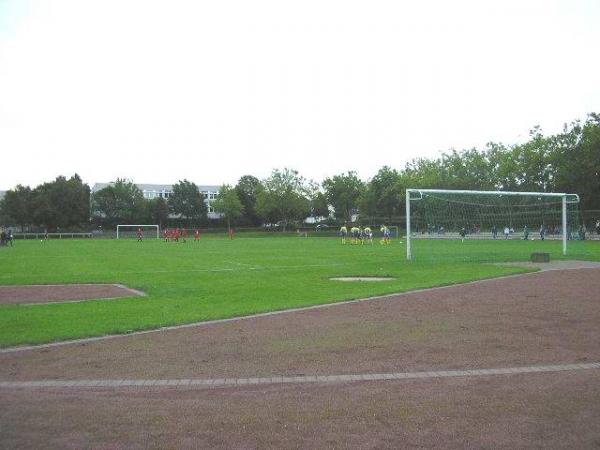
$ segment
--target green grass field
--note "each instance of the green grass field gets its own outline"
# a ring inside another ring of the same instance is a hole
[[[560,242],[486,241],[414,241],[415,262],[405,261],[405,246],[397,241],[390,245],[341,246],[337,238],[239,238],[232,241],[216,237],[203,238],[201,242],[173,243],[151,240],[140,243],[130,240],[97,240],[17,241],[14,247],[0,249],[0,285],[83,283],[119,283],[146,292],[149,296],[119,300],[27,306],[0,306],[0,347],[40,343],[150,329],[165,326],[239,316],[458,283],[522,272],[523,269],[483,264],[490,261],[525,261],[533,251],[549,251],[554,259],[562,258]],[[571,242],[568,259],[600,260],[600,242]],[[396,280],[378,283],[330,281],[329,277],[358,275],[391,276]]]

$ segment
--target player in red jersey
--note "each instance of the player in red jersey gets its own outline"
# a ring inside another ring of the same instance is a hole
[[[195,229],[194,234],[194,241],[199,241],[200,239],[200,231],[199,229]]]
[[[165,242],[168,242],[169,238],[169,230],[165,228],[163,231],[163,237]]]
[[[175,242],[179,242],[180,232],[178,228],[174,229],[173,238]]]

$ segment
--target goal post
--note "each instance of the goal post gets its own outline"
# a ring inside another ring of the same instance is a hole
[[[495,239],[499,236],[507,239],[517,237],[527,239],[530,233],[539,232],[542,239],[562,240],[562,254],[567,255],[567,242],[578,228],[579,218],[578,206],[579,198],[578,194],[527,192],[458,190],[431,189],[406,189],[406,255],[408,260],[413,258],[413,240],[422,238],[437,239],[468,238],[483,239]],[[508,234],[504,236],[506,230]]]
[[[118,224],[117,227],[117,232],[116,239],[130,238],[137,237],[137,231],[140,227],[145,233],[148,231],[155,235],[156,239],[160,239],[160,229],[159,225],[147,224]]]

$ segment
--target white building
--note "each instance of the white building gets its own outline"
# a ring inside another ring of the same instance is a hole
[[[140,184],[136,183],[136,185],[142,192],[145,199],[163,198],[167,200],[173,192],[173,185],[161,184]],[[222,214],[215,212],[211,204],[213,200],[215,200],[219,192],[219,186],[215,186],[197,185],[200,193],[204,195],[208,211],[208,219],[218,219],[222,217]],[[114,184],[114,182],[109,183],[95,183],[91,190],[92,195],[102,189]]]

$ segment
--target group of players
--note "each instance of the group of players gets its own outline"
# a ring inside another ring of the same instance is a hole
[[[178,228],[171,229],[165,228],[162,233],[164,242],[169,242],[180,242],[178,241],[186,242],[189,236],[188,230],[184,229],[181,230]],[[136,233],[138,242],[143,241],[144,235],[144,231],[140,226]],[[194,241],[199,241],[201,236],[199,229],[194,229]]]
[[[163,230],[163,238],[165,242],[180,242],[178,241],[186,242],[189,236],[188,230],[184,229],[180,230],[179,228],[169,229],[167,228]],[[196,242],[200,240],[201,234],[199,229],[194,229],[194,241]]]
[[[168,228],[164,228],[162,234],[164,242],[186,242],[189,236],[189,233],[187,229],[183,229],[175,228],[172,229]],[[144,232],[141,227],[137,229],[137,238],[138,242],[143,241],[144,236]],[[195,229],[193,233],[195,242],[200,241],[201,235],[200,229]],[[230,240],[233,240],[235,233],[231,227],[228,231],[228,236]]]
[[[354,226],[350,228],[350,245],[362,245],[366,243],[373,244],[373,233],[371,227],[360,227]],[[380,242],[383,245],[389,245],[391,242],[390,238],[391,234],[389,228],[385,224],[381,226],[380,230],[382,234],[382,238]],[[341,238],[341,242],[344,246],[347,242],[348,228],[345,223],[339,230],[339,234]]]
[[[13,234],[12,229],[5,230],[4,228],[0,228],[0,246],[13,246]]]

